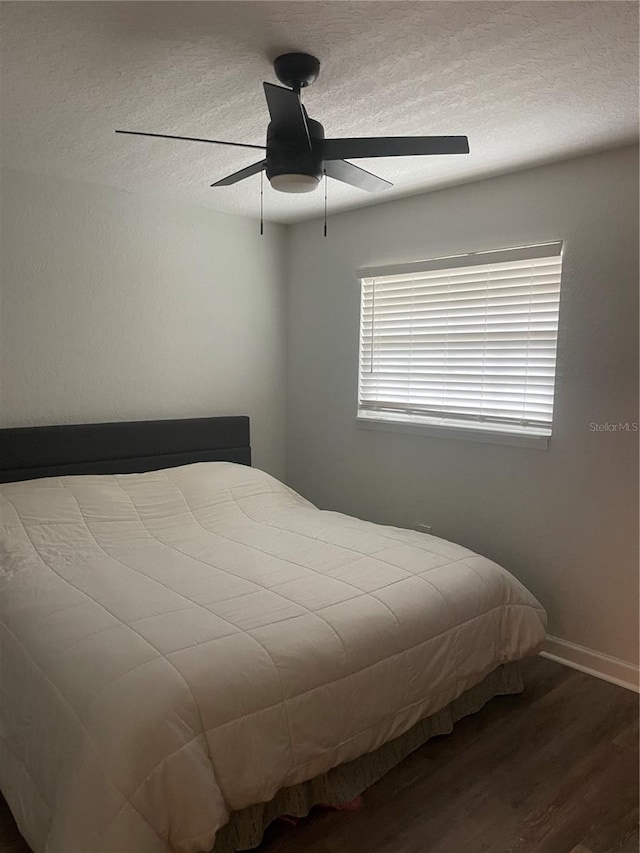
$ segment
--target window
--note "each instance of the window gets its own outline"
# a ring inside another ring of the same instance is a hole
[[[363,419],[549,437],[552,424],[562,253],[561,242],[513,249],[469,254],[385,268],[361,270],[361,320],[358,417]]]

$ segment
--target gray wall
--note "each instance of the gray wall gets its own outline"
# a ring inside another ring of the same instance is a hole
[[[290,233],[287,482],[317,504],[376,521],[410,527],[431,523],[433,533],[466,545],[503,564],[531,588],[549,610],[552,635],[631,662],[638,657],[637,473],[637,433],[590,431],[590,422],[638,421],[638,148],[626,148],[330,217],[327,240],[317,220],[295,226]],[[355,422],[358,354],[359,288],[353,272],[359,267],[560,239],[565,243],[554,430],[548,451],[358,429]]]
[[[256,221],[87,184],[6,170],[2,178],[0,389],[0,425],[7,426],[246,413],[251,416],[255,464],[277,475],[284,474],[285,348],[284,227],[269,225],[261,239]]]

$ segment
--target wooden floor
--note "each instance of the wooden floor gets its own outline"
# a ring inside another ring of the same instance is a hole
[[[526,691],[522,696],[494,698],[480,713],[459,722],[451,735],[433,739],[409,757],[363,795],[363,807],[355,812],[335,812],[318,808],[296,827],[274,824],[256,853],[523,853],[638,853],[638,695],[538,657],[525,662]],[[29,853],[5,804],[0,797],[0,853]]]

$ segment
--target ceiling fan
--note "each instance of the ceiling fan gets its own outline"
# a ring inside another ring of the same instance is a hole
[[[288,89],[264,81],[264,90],[271,121],[267,129],[266,146],[165,134],[120,130],[116,133],[211,143],[266,151],[266,156],[257,162],[214,183],[212,187],[230,186],[264,170],[274,190],[291,193],[309,192],[315,189],[324,175],[367,191],[374,192],[388,189],[392,183],[347,161],[362,158],[470,153],[467,136],[325,138],[323,125],[309,117],[300,97],[301,90],[317,80],[321,62],[315,57],[305,53],[288,53],[278,57],[274,62],[275,75]]]

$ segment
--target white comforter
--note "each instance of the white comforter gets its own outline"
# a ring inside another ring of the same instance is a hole
[[[0,785],[29,844],[36,853],[154,853],[162,851],[208,851],[230,812],[272,798],[280,788],[306,780],[375,748],[441,708],[502,663],[536,652],[544,637],[545,614],[536,600],[504,569],[462,547],[425,534],[372,524],[332,512],[322,512],[262,471],[226,463],[205,463],[140,475],[64,477],[0,485],[0,674],[2,679]]]

